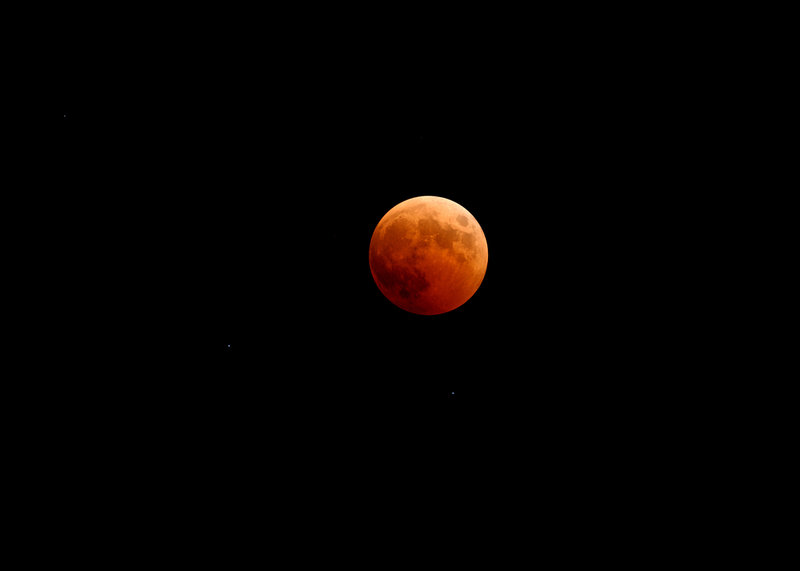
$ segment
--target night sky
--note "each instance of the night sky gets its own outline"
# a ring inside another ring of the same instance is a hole
[[[39,286],[49,324],[46,340],[71,381],[44,381],[41,394],[89,459],[102,450],[147,446],[179,472],[209,457],[242,468],[250,479],[295,461],[276,478],[286,485],[342,462],[361,471],[363,487],[399,486],[399,496],[445,500],[449,516],[467,508],[454,499],[470,485],[464,474],[485,469],[486,463],[538,461],[544,488],[572,485],[583,471],[627,460],[663,437],[670,428],[653,422],[688,384],[669,355],[689,350],[675,325],[691,281],[669,270],[690,221],[676,217],[697,183],[684,183],[691,154],[682,143],[681,90],[652,69],[664,69],[665,54],[638,35],[624,40],[571,18],[539,21],[531,31],[458,27],[387,32],[382,26],[347,33],[320,20],[312,27],[221,25],[215,31],[187,22],[120,38],[113,26],[90,39],[77,33],[59,61],[61,74],[45,121],[53,185],[42,193],[42,227],[47,230],[41,263],[50,279]],[[383,297],[370,274],[367,247],[380,217],[403,199],[432,194],[456,201],[473,213],[488,239],[489,261],[484,282],[469,302],[444,316],[419,316],[404,312]],[[361,489],[342,475],[323,479],[328,484]],[[402,476],[363,476],[376,466]]]
[[[277,390],[291,400],[328,402],[343,406],[423,402],[451,408],[455,399],[474,393],[479,378],[510,376],[490,347],[501,333],[512,339],[506,306],[511,303],[520,314],[530,300],[513,298],[534,285],[533,258],[513,261],[510,250],[523,251],[518,244],[505,245],[512,220],[525,223],[522,233],[533,231],[537,214],[528,211],[527,197],[509,172],[509,163],[521,156],[526,136],[508,138],[518,114],[501,109],[499,98],[478,73],[449,65],[417,67],[421,60],[345,47],[338,51],[291,55],[287,62],[277,56],[257,74],[250,72],[254,57],[196,64],[191,69],[154,62],[135,72],[89,70],[89,87],[72,78],[60,121],[61,175],[72,191],[62,194],[63,208],[75,213],[69,245],[77,250],[75,271],[84,270],[107,285],[95,285],[97,317],[145,355],[153,351],[205,360],[231,382],[244,383],[259,396]],[[452,313],[428,318],[404,313],[382,297],[371,276],[366,258],[371,234],[383,214],[400,201],[423,194],[441,195],[462,204],[479,220],[490,244],[490,264],[484,283],[471,301]],[[134,321],[129,326],[113,317],[117,303]],[[509,284],[501,295],[494,289],[502,282]]]
[[[213,377],[214,391],[253,406],[267,397],[329,409],[390,409],[398,413],[411,405],[450,410],[462,403],[497,403],[553,387],[532,380],[609,357],[601,348],[630,321],[629,336],[650,309],[629,311],[653,281],[650,268],[636,269],[663,246],[658,235],[634,240],[665,221],[670,173],[661,164],[670,139],[651,139],[645,129],[671,120],[659,101],[633,95],[655,89],[642,70],[646,58],[634,54],[622,61],[613,42],[600,54],[573,44],[554,52],[555,32],[534,38],[516,34],[455,45],[435,35],[381,37],[379,30],[344,36],[315,29],[304,35],[225,34],[220,42],[203,42],[191,32],[179,42],[168,34],[146,45],[121,42],[106,54],[93,43],[65,55],[58,102],[51,113],[55,187],[47,205],[59,237],[49,253],[65,282],[64,327],[78,314],[99,355],[138,355],[142,363],[160,359],[181,373],[163,389],[181,399],[183,384]],[[380,218],[399,201],[426,193],[450,198],[467,208],[483,227],[490,249],[486,278],[474,298],[450,314],[428,317],[404,313],[383,298],[370,275],[367,257],[370,236]]]

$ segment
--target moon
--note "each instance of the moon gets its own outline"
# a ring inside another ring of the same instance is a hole
[[[488,262],[488,248],[483,230],[470,212],[456,202],[438,196],[419,196],[404,201],[391,208],[382,218],[373,232],[369,250],[369,264],[375,282],[385,297],[395,305],[409,312],[422,315],[434,315],[448,312],[462,305],[474,295],[484,279]]]

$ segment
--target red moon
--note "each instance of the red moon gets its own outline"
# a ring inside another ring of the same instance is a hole
[[[488,247],[483,231],[475,218],[464,207],[450,200],[434,196],[419,196],[399,203],[385,214],[373,232],[369,252],[369,263],[374,280],[385,297],[400,308],[416,314],[431,315],[446,313],[460,306],[470,299],[482,283],[488,265]]]

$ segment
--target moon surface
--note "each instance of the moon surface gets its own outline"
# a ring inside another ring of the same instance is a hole
[[[462,206],[448,199],[434,196],[419,196],[399,203],[385,214],[373,232],[369,252],[370,269],[377,286],[387,299],[404,310],[420,315],[434,315],[448,312],[462,305],[474,295],[485,277],[488,261],[488,247],[483,231],[475,218]]]

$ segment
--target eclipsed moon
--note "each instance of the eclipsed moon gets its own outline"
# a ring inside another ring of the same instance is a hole
[[[372,274],[378,287],[385,297],[400,308],[416,314],[431,315],[444,313],[459,307],[472,297],[482,283],[488,265],[488,247],[483,231],[475,218],[462,206],[448,199],[434,196],[419,196],[399,203],[385,214],[378,224],[372,236],[369,252],[369,261]]]

